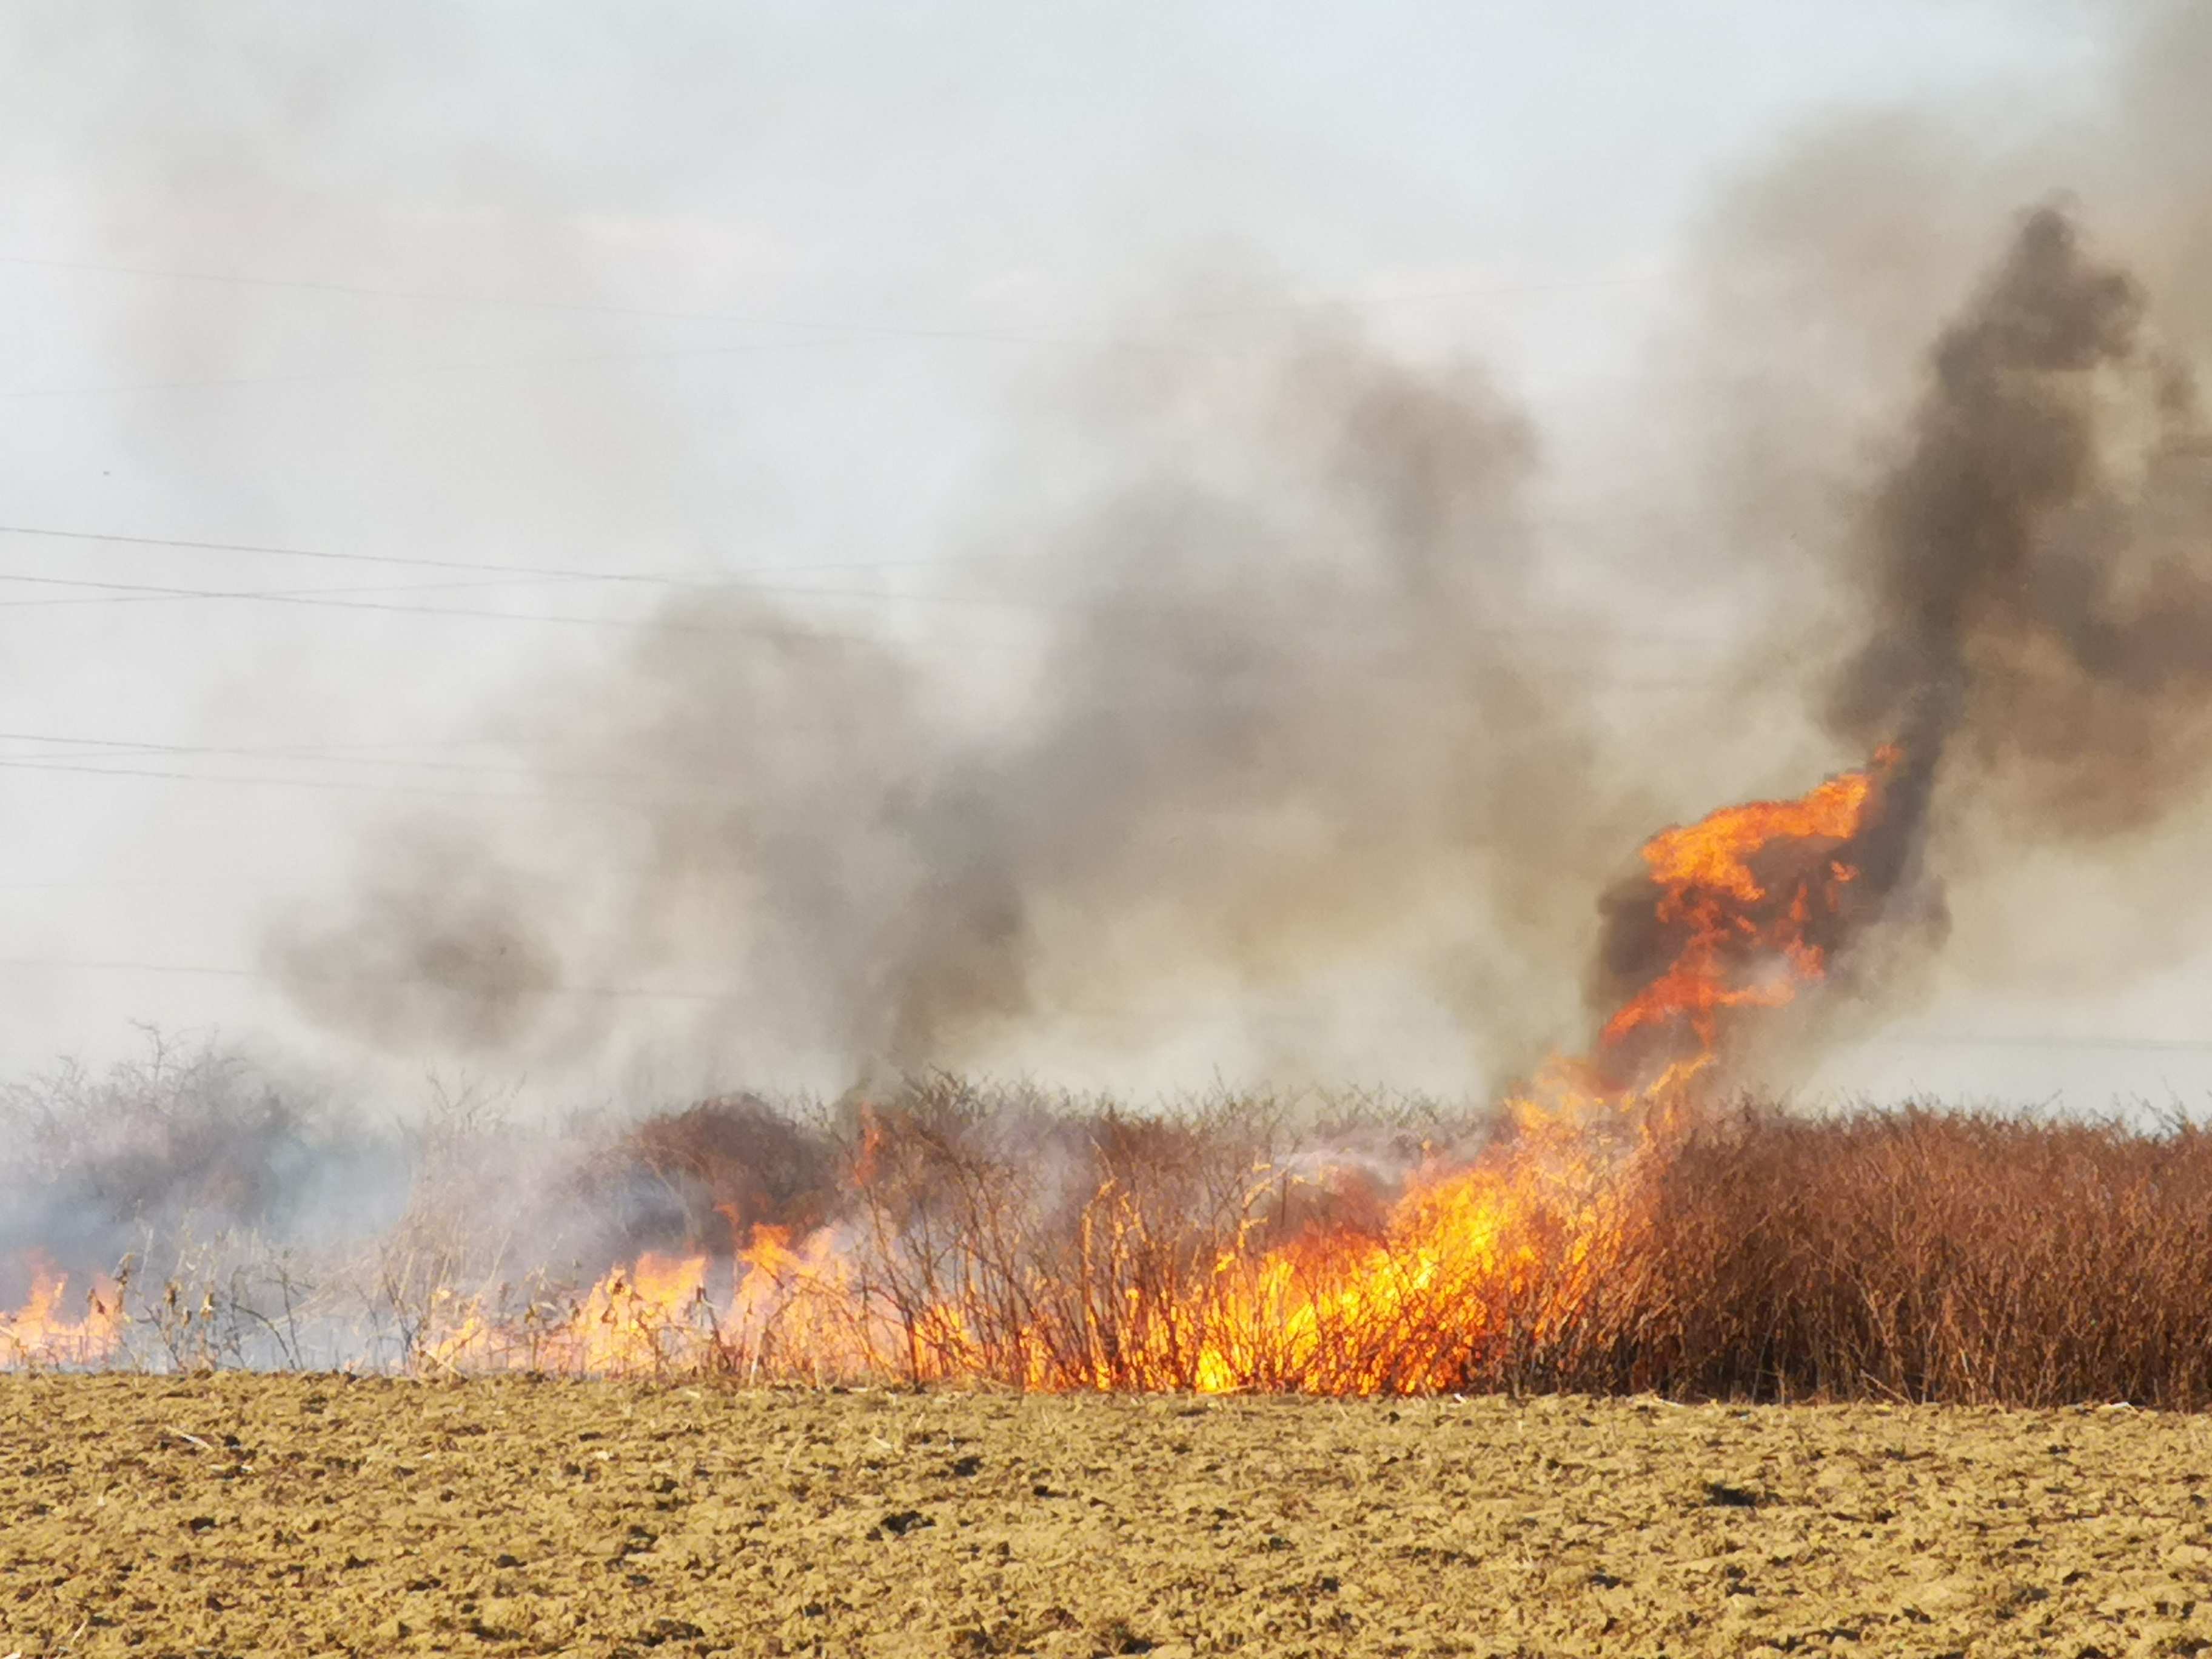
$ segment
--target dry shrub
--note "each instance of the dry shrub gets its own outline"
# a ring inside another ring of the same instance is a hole
[[[1020,1386],[1059,1389],[1191,1386],[1197,1357],[1182,1352],[1186,1310],[1215,1262],[1266,1223],[1276,1119],[1258,1103],[1222,1100],[1168,1116],[1135,1116],[1026,1091],[988,1093],[953,1079],[932,1079],[862,1114],[848,1166],[860,1276],[854,1300],[896,1338],[887,1360],[914,1379],[967,1376]]]
[[[1347,1249],[1382,1236],[1394,1194],[1439,1139],[1467,1139],[1470,1126],[1419,1107],[1388,1102],[1316,1113],[1311,1103],[1223,1095],[1144,1114],[1028,1090],[984,1089],[953,1078],[930,1078],[855,1110],[847,1122],[838,1217],[824,1232],[833,1255],[793,1267],[777,1320],[743,1325],[751,1346],[733,1370],[801,1376],[888,1374],[915,1382],[960,1378],[1048,1389],[1316,1386],[1313,1363],[1338,1357],[1329,1344],[1305,1341],[1297,1364],[1272,1351],[1246,1267],[1315,1239]],[[1223,1346],[1233,1341],[1239,1361],[1231,1378],[1219,1376]]]
[[[15,1363],[607,1370],[764,1381],[965,1381],[1041,1389],[1236,1389],[1291,1392],[1655,1391],[1679,1397],[1903,1399],[2043,1406],[2120,1400],[2181,1409],[2212,1406],[2212,1135],[2179,1119],[2146,1126],[1917,1107],[1812,1116],[1746,1103],[1639,1139],[1626,1123],[1504,1133],[1492,1115],[1358,1096],[1316,1101],[1223,1094],[1147,1109],[937,1076],[821,1109],[733,1096],[638,1120],[519,1124],[496,1097],[451,1097],[400,1138],[370,1136],[300,1104],[234,1056],[162,1050],[100,1079],[70,1072],[0,1093],[0,1140],[27,1174],[0,1206],[0,1304],[21,1306],[38,1271],[69,1275],[55,1318],[81,1319],[87,1294],[119,1301],[128,1320],[103,1360],[66,1339],[31,1347],[18,1320]]]
[[[1812,1119],[1748,1104],[1689,1133],[1654,1163],[1635,1277],[1598,1297],[1589,1311],[1601,1336],[1557,1382],[1570,1388],[1766,1399],[1864,1397],[2033,1406],[2116,1401],[2188,1410],[2212,1403],[2212,1136],[2179,1118],[2152,1128],[1915,1106]]]
[[[1704,1117],[1604,1168],[1561,1178],[1540,1150],[1492,1149],[1481,1168],[1516,1195],[1492,1246],[1455,1258],[1407,1244],[1449,1230],[1407,1225],[1408,1210],[1456,1189],[1432,1162],[1393,1216],[1382,1184],[1324,1176],[1325,1158],[1249,1103],[1228,1101],[1162,1121],[1102,1111],[1073,1117],[945,1084],[869,1116],[848,1174],[858,1220],[840,1297],[872,1337],[858,1367],[918,1381],[964,1376],[1048,1389],[1218,1387],[1363,1394],[1431,1389],[1659,1393],[1689,1398],[1871,1398],[2039,1406],[2113,1401],[2185,1409],[2212,1404],[2212,1136],[2179,1120],[2151,1127],[1917,1107],[1810,1117],[1753,1103]]]
[[[584,1158],[566,1183],[565,1202],[619,1225],[614,1248],[623,1253],[709,1249],[723,1255],[762,1224],[803,1231],[825,1220],[836,1204],[840,1153],[836,1139],[821,1115],[784,1107],[750,1095],[732,1095],[647,1116],[613,1134],[606,1145]]]

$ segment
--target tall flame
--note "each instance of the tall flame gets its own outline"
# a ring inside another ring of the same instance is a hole
[[[1160,1248],[1146,1217],[1113,1179],[1103,1179],[1081,1208],[1078,1260],[1053,1267],[1006,1260],[1006,1245],[957,1237],[921,1247],[890,1229],[844,1218],[805,1235],[738,1223],[723,1251],[639,1257],[566,1305],[528,1304],[520,1311],[446,1293],[415,1353],[423,1366],[643,1375],[719,1364],[744,1374],[817,1381],[889,1371],[925,1381],[986,1376],[1036,1389],[1291,1389],[1350,1395],[1454,1388],[1503,1330],[1566,1329],[1608,1276],[1632,1264],[1637,1219],[1623,1177],[1718,1058],[1735,1016],[1781,1006],[1826,976],[1834,953],[1871,915],[1859,849],[1880,818],[1899,751],[1884,748],[1868,768],[1832,777],[1797,799],[1735,805],[1656,836],[1641,848],[1642,874],[1607,903],[1632,944],[1638,976],[1583,1059],[1554,1058],[1508,1101],[1512,1132],[1476,1158],[1425,1165],[1376,1224],[1291,1227],[1259,1198],[1291,1177],[1258,1168],[1228,1244],[1195,1264]],[[59,1319],[63,1280],[40,1279],[28,1307],[0,1323],[0,1364],[60,1352],[95,1358],[117,1340],[121,1308],[96,1291],[83,1320]],[[851,1195],[865,1200],[878,1179],[884,1146],[872,1125],[850,1170]]]
[[[1792,1000],[1802,986],[1824,978],[1832,937],[1861,870],[1847,857],[1900,753],[1886,746],[1869,769],[1834,776],[1797,799],[1754,802],[1720,809],[1693,825],[1665,830],[1641,849],[1654,896],[1650,919],[1680,941],[1670,963],[1613,1014],[1601,1033],[1601,1048],[1616,1048],[1635,1033],[1672,1026],[1687,1031],[1691,1054],[1703,1062],[1717,1049],[1720,1014],[1728,1009],[1778,1006]]]

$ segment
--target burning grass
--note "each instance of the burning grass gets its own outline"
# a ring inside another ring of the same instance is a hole
[[[810,1115],[739,1097],[598,1134],[520,1132],[465,1097],[397,1154],[339,1136],[219,1057],[154,1055],[100,1082],[71,1072],[15,1104],[33,1190],[59,1194],[27,1228],[28,1301],[0,1327],[0,1364],[306,1365],[312,1351],[345,1366],[839,1382],[989,1383],[1027,1390],[1390,1395],[1542,1390],[1753,1398],[1863,1397],[2046,1405],[2111,1399],[2188,1408],[2211,1402],[2212,1153],[2187,1123],[2150,1131],[1913,1110],[1805,1120],[1770,1106],[1715,1109],[1712,1082],[1735,1031],[1814,990],[1911,873],[1895,830],[1923,796],[1924,775],[1899,749],[1795,799],[1730,805],[1647,842],[1641,871],[1607,894],[1601,981],[1620,994],[1589,1057],[1555,1060],[1497,1110],[1312,1110],[1237,1097],[1146,1115],[935,1078]],[[134,1231],[143,1237],[112,1278],[88,1278],[81,1313],[45,1246],[72,1237],[79,1259]],[[354,1194],[381,1170],[387,1213],[348,1237],[301,1194]]]
[[[1899,830],[1924,798],[1925,769],[1892,746],[1796,799],[1730,805],[1648,842],[1639,871],[1607,895],[1601,981],[1619,994],[1589,1057],[1554,1060],[1498,1110],[1298,1113],[1270,1100],[1228,1098],[1150,1115],[933,1078],[808,1117],[746,1097],[707,1103],[601,1138],[530,1138],[460,1103],[406,1152],[390,1216],[342,1251],[301,1191],[349,1192],[391,1156],[343,1140],[215,1057],[153,1060],[97,1084],[70,1072],[23,1112],[40,1188],[62,1194],[27,1242],[144,1230],[145,1244],[71,1312],[68,1281],[39,1257],[23,1310],[0,1325],[0,1364],[302,1364],[311,1346],[349,1366],[812,1382],[983,1382],[1034,1391],[1285,1392],[1346,1396],[1529,1390],[2052,1404],[2113,1399],[2190,1408],[2212,1401],[2204,1291],[2212,1285],[2212,1154],[2187,1123],[2154,1131],[1916,1111],[1808,1120],[1754,1104],[1717,1111],[1713,1081],[1741,1021],[1770,1018],[1816,988],[1911,874]],[[319,1243],[308,1253],[257,1248],[304,1219]],[[227,1196],[212,1237],[195,1230],[209,1188]]]
[[[1557,1141],[1431,1110],[1301,1117],[1267,1100],[1224,1100],[1146,1118],[936,1080],[866,1109],[780,1120],[769,1136],[811,1175],[780,1200],[759,1197],[751,1213],[721,1201],[715,1181],[738,1181],[743,1160],[705,1175],[670,1147],[763,1131],[759,1103],[702,1107],[635,1131],[589,1160],[592,1182],[641,1156],[710,1227],[684,1248],[641,1250],[562,1285],[472,1242],[455,1244],[410,1315],[365,1319],[379,1294],[399,1297],[385,1239],[381,1285],[353,1258],[290,1284],[290,1313],[264,1304],[273,1271],[207,1283],[65,1280],[49,1270],[0,1334],[0,1363],[32,1366],[290,1364],[303,1344],[273,1340],[285,1317],[342,1342],[345,1297],[360,1309],[344,1364],[441,1373],[501,1370],[788,1382],[982,1382],[1026,1389],[1316,1393],[1577,1392],[1759,1400],[1865,1398],[2041,1406],[2112,1401],[2191,1410],[2212,1404],[2212,1135],[2179,1120],[2146,1127],[1918,1108],[1807,1116],[1757,1103],[1673,1118],[1602,1158],[1584,1133]]]

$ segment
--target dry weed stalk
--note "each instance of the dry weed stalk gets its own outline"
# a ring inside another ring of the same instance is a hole
[[[0,1365],[578,1370],[817,1385],[869,1380],[1068,1389],[1636,1391],[1676,1398],[1877,1398],[2033,1405],[2118,1401],[2185,1409],[2212,1401],[2212,1136],[2180,1118],[2133,1125],[1912,1108],[1808,1116],[1748,1102],[1598,1140],[1583,1129],[1498,1139],[1495,1121],[1364,1099],[1328,1105],[1223,1097],[1149,1113],[935,1077],[832,1113],[787,1114],[746,1097],[592,1131],[524,1131],[485,1093],[448,1095],[404,1145],[404,1206],[371,1236],[306,1245],[163,1179],[134,1135],[205,1160],[215,1194],[264,1194],[301,1120],[237,1072],[162,1052],[119,1080],[66,1076],[52,1096],[9,1101],[39,1177],[66,1194],[147,1194],[52,1273],[39,1324],[0,1319]],[[538,1148],[527,1201],[488,1207],[483,1173],[521,1146]]]

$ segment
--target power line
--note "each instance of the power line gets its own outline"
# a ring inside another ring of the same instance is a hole
[[[0,581],[96,590],[82,597],[31,600],[0,599],[0,609],[181,601],[237,601],[654,630],[721,632],[733,625],[726,621],[706,627],[660,618],[585,617],[463,607],[385,604],[343,596],[551,582],[635,586],[699,593],[743,593],[878,602],[967,605],[1024,609],[1107,608],[1009,595],[879,592],[752,580],[752,574],[919,568],[942,562],[933,559],[858,561],[750,567],[714,574],[616,572],[356,553],[297,547],[85,532],[43,526],[0,525],[0,534],[121,545],[435,569],[501,573],[481,582],[325,589],[211,589],[0,572]],[[873,644],[877,638],[793,624],[748,623],[744,630]],[[1125,608],[1146,608],[1140,599]]]
[[[153,962],[142,960],[11,957],[0,958],[0,968],[33,971],[118,972],[213,977],[273,983],[381,986],[450,989],[448,982],[429,975],[313,975],[224,965]],[[2212,1041],[2116,1036],[2068,1036],[1920,1033],[1901,1033],[1888,1040],[1920,1042],[1933,1045],[2110,1051],[2212,1051]],[[557,984],[508,987],[501,994],[541,997],[564,996],[696,1003],[727,1001],[744,994],[738,989],[669,988]],[[1097,1017],[1100,1011],[1075,1011],[1077,1017]],[[1132,1011],[1129,1018],[1150,1019]]]
[[[0,770],[145,782],[176,782],[356,793],[394,794],[520,804],[588,805],[642,811],[667,808],[738,805],[752,798],[735,792],[615,797],[520,790],[473,790],[392,781],[194,771],[167,767],[116,764],[118,760],[143,757],[238,757],[322,765],[353,765],[553,781],[581,781],[651,787],[661,781],[648,774],[608,773],[545,767],[352,756],[309,745],[193,745],[120,738],[96,738],[18,732],[0,734],[0,740],[80,745],[29,756],[0,754]],[[1705,681],[1606,682],[1612,690],[1696,690]],[[1142,704],[1099,704],[1104,713],[1141,712]],[[1163,701],[1159,712],[1171,714],[1184,706]],[[85,748],[99,751],[76,759]],[[1574,677],[1587,685],[1589,676]]]
[[[299,762],[310,764],[347,765],[630,784],[649,784],[661,781],[650,773],[589,770],[550,766],[491,764],[478,761],[432,760],[389,751],[414,749],[498,749],[510,752],[556,739],[544,733],[519,732],[511,735],[450,739],[431,738],[368,744],[182,744],[152,738],[93,737],[45,732],[0,732],[0,742],[46,744],[63,746],[25,754],[0,751],[0,763],[29,767],[49,761],[104,761],[111,757],[210,756]],[[232,781],[222,775],[193,774],[206,781]],[[807,729],[785,719],[777,720],[779,730]]]
[[[1107,333],[1088,335],[937,325],[783,319],[757,313],[692,311],[488,295],[464,295],[354,284],[0,256],[0,265],[420,301],[653,319],[716,322],[793,331],[790,337],[688,346],[424,365],[404,371],[344,370],[263,375],[235,375],[77,387],[29,387],[0,392],[0,401],[127,395],[143,392],[345,382],[398,383],[456,374],[503,373],[605,362],[675,361],[883,339],[1133,352],[1188,356],[1217,348]],[[1616,289],[1664,279],[1661,271],[1445,286],[1389,293],[1304,295],[1277,301],[1188,311],[1182,315],[1200,320],[1534,293]]]
[[[784,321],[755,312],[708,311],[623,305],[606,301],[550,300],[514,295],[451,293],[338,282],[10,255],[0,257],[0,265],[228,286],[319,293],[355,297],[667,320],[708,321],[773,326],[844,329],[851,325]],[[1382,293],[1308,293],[1269,304],[1217,307],[1195,313],[1200,316],[1236,316],[1322,307],[1358,307],[1530,293],[1606,289],[1671,279],[1669,272],[1649,270],[1580,276],[1494,281]],[[913,332],[929,337],[966,337],[966,331],[891,324],[857,325],[861,328],[901,334]]]
[[[743,313],[697,312],[627,307],[602,302],[544,300],[510,295],[460,295],[317,280],[278,278],[248,274],[201,271],[10,255],[0,257],[0,264],[15,267],[230,286],[310,292],[367,298],[681,320],[754,321],[758,318]]]
[[[349,745],[280,744],[255,745],[175,744],[148,739],[84,737],[0,731],[0,742],[39,743],[67,746],[29,754],[0,752],[0,766],[15,769],[63,771],[78,775],[173,779],[206,782],[311,787],[326,781],[332,788],[369,792],[387,787],[353,781],[255,777],[210,773],[189,773],[112,766],[110,759],[152,757],[216,757],[297,762],[313,765],[346,765],[521,778],[535,781],[580,782],[652,787],[670,780],[645,772],[617,772],[523,764],[495,764],[476,761],[448,761],[344,752]],[[591,801],[593,798],[544,794],[450,792],[470,798],[544,801]],[[708,795],[680,799],[708,801],[741,797]],[[390,785],[404,793],[450,793],[412,791]],[[494,746],[489,741],[465,746]],[[408,747],[404,744],[350,747]]]
[[[843,337],[860,338],[872,332],[911,339],[966,339],[1034,346],[1085,343],[1018,336],[970,332],[855,329],[803,338],[753,341],[718,345],[563,354],[511,359],[425,364],[406,370],[346,370],[226,376],[71,387],[27,387],[0,391],[0,402],[131,395],[148,392],[344,383],[397,385],[456,374],[508,373],[616,362],[646,362],[741,356],[815,345],[839,343]],[[1192,355],[1191,349],[1101,340],[1093,345],[1170,355]]]
[[[488,775],[520,775],[537,779],[556,777],[611,782],[647,781],[642,775],[609,774],[385,756],[344,752],[347,748],[406,747],[410,745],[318,745],[304,744],[257,745],[173,744],[155,740],[82,737],[0,731],[0,742],[42,743],[68,746],[31,755],[0,754],[0,763],[16,764],[83,757],[86,749],[118,756],[216,756],[298,761],[317,764],[337,764],[462,772]]]
[[[399,783],[262,775],[222,775],[154,768],[67,763],[59,760],[0,758],[0,770],[106,777],[134,781],[174,781],[331,792],[397,794],[539,805],[556,804],[617,806],[639,810],[674,802],[646,799],[625,800],[540,793],[474,791]]]
[[[250,597],[275,600],[339,596],[369,596],[498,588],[588,578],[567,579],[547,576],[507,580],[495,578],[262,591],[257,590]],[[226,599],[249,596],[227,590],[164,590],[147,592],[104,592],[34,599],[0,599],[0,609],[43,609],[170,602],[195,598]],[[78,583],[77,579],[14,576],[0,572],[0,581],[25,580],[39,583],[62,581],[74,585],[99,586],[92,582]]]
[[[0,968],[40,971],[129,972],[221,978],[274,983],[451,988],[447,982],[428,975],[321,975],[287,973],[231,966],[112,959],[0,957]],[[539,997],[571,997],[711,1003],[728,1000],[741,994],[738,991],[554,984],[503,987],[501,994]]]
[[[2106,1049],[2212,1053],[2212,1039],[2148,1038],[2087,1036],[2016,1036],[2000,1034],[1901,1031],[1881,1034],[1871,1040],[1876,1045],[2013,1048]]]
[[[0,525],[0,533],[101,544],[504,574],[484,583],[453,583],[452,586],[523,585],[541,581],[635,585],[702,593],[730,592],[887,604],[944,605],[1037,611],[1182,615],[1193,607],[1170,599],[1109,595],[1053,599],[1017,594],[869,591],[808,584],[756,580],[744,569],[712,576],[612,572],[350,553],[313,549]],[[0,600],[0,609],[117,603],[240,601],[620,628],[687,631],[687,625],[659,618],[581,617],[466,607],[393,605],[335,596],[435,590],[443,585],[342,589],[205,589],[0,572],[0,581],[98,590],[94,594],[69,599]],[[1674,644],[1706,644],[1709,635],[1677,630],[1631,629],[1561,622],[1467,626],[1469,637],[1572,636]],[[921,560],[752,567],[751,572],[914,569],[941,562]],[[756,630],[873,642],[874,638],[786,624],[752,623]]]
[[[881,635],[842,632],[766,619],[730,617],[708,624],[662,617],[635,618],[506,611],[482,607],[421,605],[361,599],[320,597],[301,590],[216,590],[4,573],[0,580],[31,586],[88,588],[111,595],[267,604],[304,608],[429,616],[468,620],[495,620],[638,632],[717,635],[741,633],[793,642],[823,642],[880,647]]]
[[[532,578],[586,580],[667,587],[713,586],[731,576],[789,571],[901,568],[938,563],[932,558],[739,567],[726,572],[678,574],[666,573],[613,572],[570,567],[534,565],[515,566],[490,562],[365,553],[271,544],[247,543],[88,531],[51,526],[0,524],[0,534],[88,543],[208,552],[230,553],[356,564],[368,564]]]
[[[0,734],[6,740],[73,744],[102,751],[78,761],[62,755],[0,756],[0,769],[137,781],[169,781],[358,793],[399,794],[524,804],[587,805],[642,811],[654,808],[738,804],[750,798],[735,793],[599,796],[539,790],[474,790],[379,781],[198,772],[158,767],[114,764],[109,757],[224,755],[297,760],[313,764],[347,763],[523,778],[540,781],[575,781],[647,787],[668,781],[647,775],[409,759],[374,759],[295,750],[174,744],[127,739],[70,738],[20,732]]]
[[[662,615],[645,617],[589,617],[467,606],[402,604],[347,596],[614,579],[548,576],[499,580],[313,589],[206,589],[1,572],[0,583],[94,589],[93,594],[40,600],[0,599],[0,610],[183,601],[244,602],[660,632],[750,632],[864,643],[881,643],[881,635],[848,634],[793,623],[740,619],[690,623]],[[951,605],[1041,613],[1173,618],[1196,614],[1197,605],[1146,597],[1049,599],[1018,595],[885,592],[741,580],[694,584],[696,592],[898,605]],[[1710,634],[1613,628],[1575,622],[1530,623],[1466,625],[1458,631],[1468,639],[1556,638],[1595,639],[1685,646],[1711,644]]]

